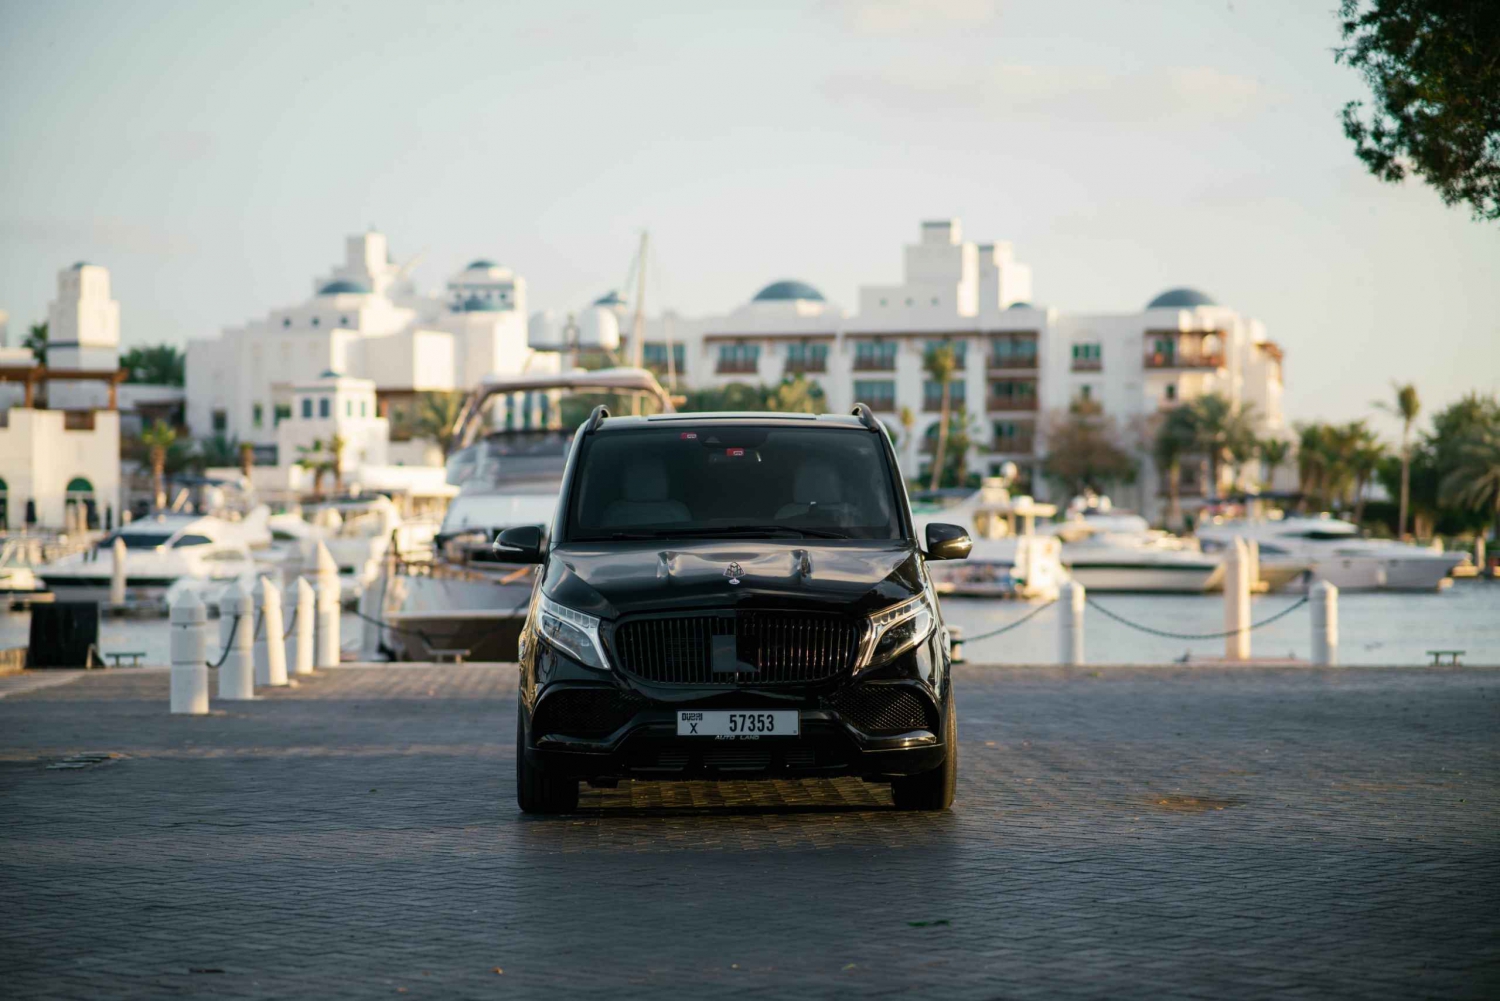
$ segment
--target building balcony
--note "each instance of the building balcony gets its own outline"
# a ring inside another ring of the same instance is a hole
[[[987,356],[986,363],[987,370],[991,371],[1014,370],[1028,370],[1033,371],[1038,368],[1038,358],[1034,355],[1028,357],[1006,356],[992,355]]]
[[[798,360],[788,359],[783,370],[789,374],[821,374],[827,371],[827,358],[813,358]]]
[[[92,409],[79,411],[69,410],[64,412],[64,431],[94,431],[96,426],[95,413]]]
[[[1170,369],[1212,369],[1225,367],[1225,356],[1221,353],[1185,353],[1151,352],[1144,356],[1144,368],[1158,370]]]
[[[896,409],[896,402],[894,397],[872,397],[858,401],[864,403],[875,413],[895,413]]]
[[[1071,368],[1072,372],[1095,372],[1102,371],[1103,366],[1102,359],[1078,359],[1072,359]]]
[[[922,412],[927,413],[941,413],[941,397],[924,397]],[[966,404],[965,398],[954,396],[950,398],[949,406],[950,413],[963,409]]]
[[[715,370],[716,374],[753,374],[758,373],[758,360],[726,360],[722,359],[717,362]]]
[[[896,359],[894,355],[889,356],[863,357],[856,355],[853,366],[853,371],[894,371],[896,367]]]
[[[1039,408],[1037,399],[1034,395],[1025,397],[989,397],[986,401],[986,412],[1035,411]]]
[[[1018,437],[998,438],[993,440],[990,447],[993,453],[1004,455],[1031,455],[1034,451],[1035,439],[1029,436],[1024,437]]]

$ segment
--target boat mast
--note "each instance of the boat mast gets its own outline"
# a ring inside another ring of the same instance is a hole
[[[637,284],[635,308],[632,324],[630,352],[630,363],[632,367],[639,368],[643,367],[643,349],[645,317],[646,271],[648,244],[648,233],[644,229],[641,234],[637,263]],[[639,416],[641,409],[641,399],[639,394],[633,394],[633,413]]]

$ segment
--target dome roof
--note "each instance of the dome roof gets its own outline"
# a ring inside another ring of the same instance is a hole
[[[501,311],[503,307],[499,301],[483,299],[476,295],[471,295],[461,303],[459,309],[463,312],[482,312]]]
[[[822,294],[814,287],[804,282],[793,280],[782,280],[768,285],[755,295],[752,302],[800,300],[824,301]]]
[[[350,280],[340,279],[324,285],[318,292],[319,296],[345,294],[372,294],[372,289],[364,283]]]
[[[1165,308],[1191,308],[1199,306],[1214,306],[1219,305],[1213,298],[1198,290],[1184,287],[1171,289],[1160,294],[1148,303],[1146,309]]]
[[[1032,309],[1036,308],[1030,303],[1025,301],[1016,301],[1006,308],[1010,310],[1023,309]]]
[[[486,270],[496,267],[496,263],[487,259],[476,259],[467,265],[466,270]]]
[[[617,290],[610,290],[609,292],[595,300],[593,305],[598,306],[607,306],[625,305],[626,301],[622,298]]]

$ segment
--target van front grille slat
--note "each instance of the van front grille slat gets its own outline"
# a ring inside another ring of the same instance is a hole
[[[628,619],[614,627],[612,645],[621,670],[642,680],[662,684],[744,686],[814,683],[850,673],[856,644],[856,621],[838,615],[756,610]],[[715,671],[713,649],[714,637],[732,636],[741,670]]]

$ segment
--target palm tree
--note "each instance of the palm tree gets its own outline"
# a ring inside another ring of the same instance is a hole
[[[1349,427],[1353,443],[1348,460],[1353,477],[1355,502],[1353,520],[1357,524],[1362,522],[1365,505],[1365,490],[1385,455],[1385,449],[1372,430],[1364,426],[1364,421],[1355,421]]]
[[[1493,424],[1477,426],[1463,439],[1456,450],[1454,466],[1441,482],[1440,493],[1443,502],[1475,511],[1487,511],[1493,519],[1496,533],[1500,538],[1500,426]]]
[[[1289,454],[1291,445],[1288,440],[1276,438],[1267,438],[1261,440],[1258,444],[1259,455],[1263,464],[1264,489],[1270,490],[1273,485],[1277,469],[1285,462]]]
[[[437,443],[445,457],[451,452],[456,440],[457,424],[466,397],[461,392],[439,392],[423,393],[411,419],[411,430],[414,437],[427,438]]]
[[[43,366],[47,365],[47,357],[49,338],[49,331],[48,322],[30,325],[28,334],[24,340],[22,346],[32,351],[37,364]]]
[[[185,379],[185,357],[179,349],[168,344],[154,346],[134,347],[124,352],[120,358],[120,367],[127,370],[127,382],[148,384],[182,386]]]
[[[1398,538],[1405,538],[1410,494],[1411,433],[1421,408],[1418,392],[1413,383],[1393,383],[1395,394],[1394,402],[1378,401],[1376,406],[1400,418],[1402,422],[1400,495],[1398,511]]]
[[[328,448],[330,457],[328,465],[333,475],[336,496],[341,496],[343,492],[342,465],[342,456],[347,444],[346,439],[336,433],[329,439]]]
[[[1166,521],[1168,526],[1174,528],[1180,524],[1182,517],[1180,502],[1180,478],[1182,458],[1193,449],[1199,438],[1196,413],[1191,407],[1181,406],[1168,412],[1152,439],[1152,454],[1155,465],[1166,477],[1169,503]]]
[[[1252,408],[1235,404],[1222,394],[1211,393],[1197,398],[1186,405],[1193,415],[1196,433],[1195,445],[1207,456],[1210,475],[1210,497],[1218,497],[1220,483],[1220,470],[1226,459],[1237,461],[1250,455],[1253,450],[1254,436]]]
[[[898,412],[898,419],[903,429],[902,447],[908,461],[910,460],[911,450],[914,440],[913,432],[915,421],[915,415],[909,406],[902,406]]]
[[[931,472],[929,489],[936,490],[940,485],[946,457],[951,400],[951,380],[957,369],[957,355],[952,345],[944,342],[929,349],[924,360],[924,371],[941,386],[941,397],[938,427],[938,435]]]
[[[255,456],[255,445],[250,442],[241,442],[239,446],[239,461],[241,472],[248,484],[251,479]]]
[[[141,441],[147,447],[153,476],[154,495],[153,502],[154,509],[161,509],[166,505],[165,484],[165,469],[169,450],[177,438],[175,430],[163,421],[159,419],[141,433]]]

